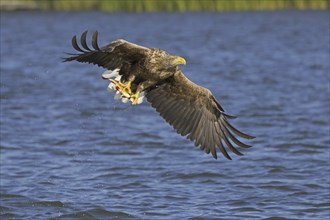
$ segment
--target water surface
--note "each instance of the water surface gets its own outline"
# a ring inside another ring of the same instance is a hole
[[[281,11],[275,12],[158,14],[111,14],[94,12],[72,13],[47,13],[31,12],[1,13],[1,145],[0,215],[2,219],[227,219],[327,219],[330,213],[329,170],[329,12],[317,11]],[[106,93],[107,82],[100,79],[104,69],[85,64],[60,62],[65,52],[73,52],[70,43],[72,35],[80,35],[84,30],[99,31],[100,46],[119,37],[149,47],[158,47],[186,58],[188,65],[181,68],[184,73],[195,82],[210,89],[228,113],[240,116],[233,123],[237,128],[258,137],[250,142],[254,147],[244,151],[245,157],[233,156],[233,162],[221,157],[217,160],[194,147],[193,143],[180,136],[146,103],[134,107],[113,100],[113,94]]]

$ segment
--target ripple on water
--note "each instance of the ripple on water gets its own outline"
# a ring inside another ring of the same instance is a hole
[[[99,219],[136,219],[136,217],[135,216],[125,212],[110,211],[100,208],[95,208],[85,211],[80,211],[67,214],[59,215],[59,216],[55,218],[50,218],[53,219]]]

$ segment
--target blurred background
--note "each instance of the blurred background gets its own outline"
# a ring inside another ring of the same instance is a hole
[[[151,1],[13,1],[1,0],[0,33],[0,219],[227,219],[328,219],[330,214],[330,151],[329,20],[329,1],[317,0],[293,0]],[[101,75],[105,69],[92,65],[72,62],[63,64],[62,58],[74,52],[70,39],[75,35],[79,36],[88,29],[88,44],[93,31],[98,30],[100,47],[120,38],[148,47],[160,48],[186,59],[187,65],[180,67],[185,75],[194,82],[211,90],[227,113],[239,116],[230,122],[239,129],[257,138],[246,142],[253,148],[240,150],[245,154],[240,157],[229,151],[233,161],[226,160],[218,151],[218,160],[195,147],[193,143],[176,133],[147,102],[134,106],[113,99],[114,93],[107,92],[108,81],[102,80]]]
[[[78,10],[97,10],[117,12],[158,12],[162,11],[171,12],[177,11],[181,12],[190,11],[233,11],[256,10],[274,10],[293,9],[304,10],[309,9],[313,10],[328,9],[330,5],[329,0],[85,0],[81,1],[77,0],[2,0],[0,4],[2,10],[18,10],[22,9],[39,10],[65,10],[69,11]]]

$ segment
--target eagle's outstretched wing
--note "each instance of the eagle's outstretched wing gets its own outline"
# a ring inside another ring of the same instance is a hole
[[[227,120],[235,117],[225,114],[224,111],[220,105],[209,90],[195,84],[185,77],[179,68],[174,76],[166,81],[148,91],[146,95],[147,99],[151,104],[169,124],[171,124],[178,133],[195,142],[196,147],[197,145],[207,153],[211,152],[214,158],[217,158],[216,147],[217,145],[225,158],[231,159],[226,150],[225,145],[233,152],[238,155],[243,155],[234,146],[231,142],[243,148],[251,147],[243,143],[236,138],[233,134],[243,138],[250,139],[254,138],[254,137],[239,131],[232,126]]]
[[[110,70],[120,69],[124,65],[130,65],[135,63],[143,59],[147,56],[150,49],[128,42],[124,40],[118,40],[114,41],[107,45],[103,47],[99,48],[97,41],[98,33],[97,31],[93,33],[92,38],[92,49],[88,46],[86,41],[87,31],[85,31],[81,36],[80,41],[82,48],[78,45],[76,35],[72,39],[72,44],[73,48],[82,53],[76,54],[68,54],[72,57],[65,58],[64,61],[71,61],[75,60],[79,62],[85,62],[95,64],[102,67],[106,68]]]

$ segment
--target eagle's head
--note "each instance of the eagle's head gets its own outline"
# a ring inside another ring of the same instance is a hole
[[[178,65],[186,65],[186,60],[183,58],[179,56],[172,56],[172,61],[173,65],[177,66]]]
[[[171,69],[178,66],[179,65],[186,65],[186,60],[183,58],[179,56],[173,55],[170,54],[165,51],[158,49],[156,49],[152,55],[150,60],[149,62],[157,65],[158,68],[163,70],[166,69]]]

